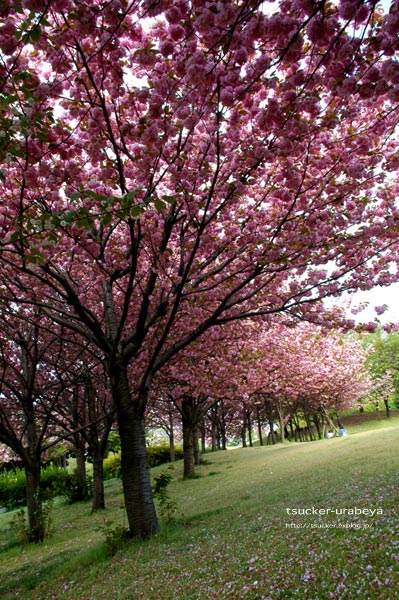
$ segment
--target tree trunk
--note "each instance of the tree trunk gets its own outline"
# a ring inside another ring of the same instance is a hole
[[[227,442],[226,421],[226,416],[224,404],[224,402],[222,399],[221,404],[221,410],[220,427],[221,447],[222,451],[227,449]]]
[[[201,427],[201,454],[204,454],[206,451],[206,425],[205,416],[202,420]]]
[[[290,434],[290,438],[291,440],[295,439],[295,434],[292,419],[291,417],[289,421]]]
[[[182,399],[181,410],[182,417],[183,439],[184,465],[184,478],[191,478],[195,476],[195,465],[200,464],[200,454],[198,442],[198,433],[199,411],[194,399],[189,396],[187,396]]]
[[[98,404],[97,403],[96,391],[91,376],[87,372],[85,382],[88,406],[89,424],[90,422],[88,440],[89,438],[89,447],[93,462],[93,489],[92,512],[99,510],[105,509],[104,478],[103,465],[103,461],[106,450],[109,433],[113,419],[107,419],[103,425],[103,432],[100,440]]]
[[[317,431],[318,439],[322,439],[322,431],[320,427],[320,421],[319,416],[317,413],[313,415],[312,419]]]
[[[29,530],[29,542],[43,542],[45,535],[45,525],[43,521],[42,506],[42,502],[40,496],[40,461],[38,460],[31,463],[29,466],[25,466],[26,484],[26,491],[28,518]]]
[[[274,427],[274,420],[273,418],[269,416],[268,419],[269,426],[270,430],[269,434],[271,442],[274,445],[276,443]]]
[[[312,429],[312,424],[309,415],[307,411],[304,411],[304,415],[306,423],[306,426],[310,442],[311,441],[315,441],[315,440]]]
[[[339,434],[339,432],[337,428],[333,422],[330,418],[324,406],[322,406],[320,410],[320,412],[328,425],[336,434]]]
[[[92,512],[99,510],[105,509],[104,479],[103,464],[103,456],[101,452],[98,452],[93,458],[93,491],[92,508]]]
[[[184,463],[184,469],[183,478],[191,478],[195,477],[195,467],[194,446],[193,433],[190,424],[183,419],[183,441]]]
[[[131,536],[145,538],[155,534],[158,530],[158,521],[155,509],[152,492],[147,458],[144,422],[145,398],[139,398],[132,402],[130,395],[127,371],[127,366],[121,362],[112,366],[110,374],[111,392],[116,407],[121,445],[121,462],[122,478],[126,512]]]
[[[261,446],[263,446],[264,445],[262,432],[262,427],[259,408],[258,406],[256,410],[257,416],[257,420],[258,434],[260,445]]]
[[[198,427],[196,424],[193,429],[193,443],[194,461],[195,465],[200,465],[201,463],[201,454],[199,446],[198,431]]]
[[[243,406],[242,418],[241,437],[242,443],[242,447],[245,448],[247,447],[247,439],[246,435],[247,429],[247,420],[245,404]]]
[[[386,414],[387,418],[390,418],[390,412],[389,401],[387,397],[384,397],[384,403],[386,411]]]
[[[85,443],[80,434],[74,435],[74,446],[76,457],[76,466],[77,480],[78,490],[76,498],[77,501],[82,501],[86,500],[86,468],[85,451],[86,447]]]
[[[241,433],[242,447],[245,448],[247,447],[246,434],[246,427],[244,424],[241,429]]]
[[[284,413],[280,402],[276,402],[277,408],[277,410],[279,418],[280,436],[280,441],[283,443],[285,440],[285,430],[284,417]]]
[[[169,410],[168,414],[169,418],[169,446],[170,458],[170,462],[175,462],[176,460],[174,441],[174,425],[173,412],[171,404],[169,406]]]
[[[26,395],[27,400],[25,404],[27,450],[24,459],[26,482],[26,492],[29,532],[29,541],[37,543],[43,541],[45,534],[45,525],[43,521],[42,502],[40,494],[40,484],[41,472],[39,443],[36,426],[34,411],[33,399],[28,389]]]
[[[249,410],[246,411],[247,426],[248,430],[249,442],[250,447],[253,447],[252,433],[252,429],[251,414]]]
[[[216,406],[212,408],[210,412],[211,424],[211,441],[212,439],[211,446],[212,452],[216,451],[218,446],[217,437],[217,404]]]

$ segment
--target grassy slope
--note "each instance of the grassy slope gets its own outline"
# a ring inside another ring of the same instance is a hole
[[[349,434],[359,433],[360,432],[378,429],[382,429],[388,426],[399,425],[399,410],[391,410],[391,416],[389,419],[386,417],[385,410],[379,410],[379,419],[375,411],[361,413],[357,412],[340,418],[341,422],[348,431]]]
[[[107,511],[99,515],[90,515],[90,505],[67,506],[58,505],[54,511],[55,535],[43,545],[22,549],[8,545],[10,514],[0,515],[0,597],[4,599],[74,599],[161,600],[222,598],[255,600],[352,598],[385,600],[399,598],[399,525],[398,521],[399,457],[399,426],[395,426],[345,437],[310,443],[234,450],[207,455],[211,463],[199,467],[200,478],[190,481],[181,481],[181,465],[177,464],[169,495],[178,503],[175,522],[163,528],[160,536],[143,543],[134,543],[110,560],[105,557],[103,536],[96,528],[105,517],[123,523],[122,497],[119,481],[107,482]],[[383,514],[371,516],[329,515],[288,516],[287,508],[314,509],[381,509]],[[154,474],[164,471],[165,466],[153,470]]]

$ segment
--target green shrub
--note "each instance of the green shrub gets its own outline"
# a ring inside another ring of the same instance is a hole
[[[70,473],[64,469],[51,466],[41,470],[41,476],[40,491],[41,495],[44,500],[53,498],[56,496],[65,496],[70,504],[83,498],[77,496],[77,478],[75,473]],[[23,469],[18,469],[14,471],[0,473],[0,507],[6,507],[11,509],[26,505],[26,496],[25,473]],[[87,481],[84,499],[89,499],[92,495],[92,478],[87,477]]]
[[[147,455],[149,467],[153,467],[170,462],[170,453],[169,446],[166,444],[155,446],[147,446]],[[116,454],[104,460],[104,479],[106,480],[114,478],[121,478],[121,454]],[[178,447],[175,450],[176,459],[180,459],[183,458],[183,449]]]
[[[107,520],[109,519],[104,519],[103,525],[96,527],[102,533],[104,537],[107,554],[111,557],[115,556],[116,553],[124,548],[127,544],[130,538],[129,534],[129,530],[122,525],[113,526],[113,521]]]
[[[49,537],[52,533],[52,518],[53,500],[51,499],[42,504],[40,513],[37,518],[41,529],[42,527],[40,538],[38,536],[38,531],[32,530],[29,528],[26,509],[22,508],[15,512],[10,522],[10,527],[14,534],[15,539],[18,545],[25,546],[30,542],[37,542]]]
[[[25,473],[21,468],[14,471],[5,471],[0,474],[0,507],[6,507],[9,509],[25,505],[26,503],[26,496]]]
[[[107,447],[107,452],[111,452],[115,454],[120,453],[121,451],[121,445],[120,438],[119,434],[113,431],[111,431],[108,438]]]
[[[152,488],[153,496],[159,502],[160,512],[166,519],[167,523],[170,523],[177,508],[177,503],[169,497],[167,488],[174,477],[170,473],[164,472],[159,475],[159,476],[154,478],[154,484]],[[174,469],[173,465],[169,465],[168,469],[172,470]]]
[[[52,498],[56,496],[61,496],[65,495],[65,491],[68,484],[68,480],[71,478],[71,474],[65,469],[60,468],[53,466],[51,466],[41,470],[41,484],[40,484],[42,496],[45,498]]]
[[[163,444],[155,446],[147,446],[147,452],[148,462],[150,467],[158,466],[159,465],[170,462],[170,449],[168,444]],[[175,456],[177,460],[183,458],[183,450],[177,446],[175,449]]]
[[[89,475],[86,475],[86,480],[84,490],[82,484],[79,477],[76,469],[73,473],[67,473],[67,477],[64,483],[63,490],[61,494],[66,498],[69,504],[72,504],[76,502],[88,500],[93,497],[93,477]]]
[[[104,479],[106,480],[116,478],[121,478],[121,454],[116,454],[105,459],[103,465]]]

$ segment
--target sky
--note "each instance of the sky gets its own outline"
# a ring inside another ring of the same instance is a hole
[[[352,295],[352,306],[362,303],[368,302],[369,306],[364,310],[358,314],[351,317],[357,322],[367,322],[377,320],[382,324],[395,323],[399,323],[399,283],[395,283],[390,286],[383,287],[379,286],[368,291],[360,291]],[[388,305],[388,310],[384,313],[378,316],[373,307],[385,305],[384,304]]]

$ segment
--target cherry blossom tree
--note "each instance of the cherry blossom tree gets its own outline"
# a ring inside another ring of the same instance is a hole
[[[112,402],[104,372],[103,365],[96,364],[93,358],[84,353],[84,347],[82,347],[78,359],[73,366],[74,378],[68,373],[70,383],[63,386],[62,402],[58,404],[52,415],[52,421],[60,431],[64,431],[65,438],[72,442],[76,457],[77,473],[77,497],[81,500],[87,499],[86,461],[86,455],[89,455],[93,465],[93,494],[92,511],[105,508],[103,462],[107,449],[108,437],[115,419]]]
[[[298,421],[298,412],[304,417],[309,437],[313,439],[312,420],[321,438],[323,425],[327,420],[331,427],[335,428],[329,416],[329,410],[339,411],[352,408],[371,390],[372,382],[366,364],[368,354],[359,339],[348,337],[333,332],[325,331],[311,324],[303,324],[290,327],[276,324],[263,332],[258,332],[258,339],[252,342],[256,350],[250,363],[251,367],[248,379],[252,393],[255,397],[264,399],[269,421],[278,420],[281,440],[284,441],[284,430],[291,417]]]
[[[184,349],[171,360],[159,372],[154,382],[152,394],[168,398],[173,404],[181,418],[184,456],[184,478],[195,477],[195,465],[200,463],[199,448],[199,440],[200,430],[208,413],[217,406],[219,400],[224,397],[231,399],[239,384],[243,379],[243,371],[239,362],[239,350],[242,345],[243,329],[238,322],[221,328],[209,330],[203,334],[199,340]]]
[[[26,476],[26,491],[30,540],[35,542],[42,541],[45,533],[42,515],[42,500],[40,494],[40,481],[41,461],[46,451],[57,439],[57,433],[52,420],[53,414],[61,400],[63,387],[56,374],[64,348],[62,333],[53,331],[47,319],[47,330],[45,326],[45,317],[40,309],[15,312],[3,306],[1,311],[0,330],[0,441],[13,451],[22,462]],[[37,324],[41,320],[41,327]]]
[[[146,461],[143,419],[154,376],[165,364],[209,329],[239,319],[258,316],[268,322],[282,312],[289,319],[323,319],[318,300],[341,291],[388,283],[394,276],[390,264],[396,260],[397,188],[394,178],[398,163],[395,133],[399,95],[397,51],[398,9],[396,1],[384,17],[375,2],[281,0],[273,14],[266,13],[264,2],[218,2],[95,0],[80,5],[72,0],[25,0],[20,4],[10,0],[1,8],[4,19],[0,37],[3,121],[7,120],[6,153],[2,152],[1,279],[13,283],[1,291],[5,302],[29,302],[42,308],[51,319],[83,336],[106,364],[121,435],[123,484],[131,535],[146,536],[158,530]]]

